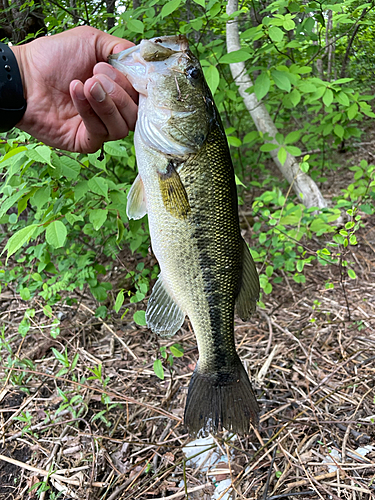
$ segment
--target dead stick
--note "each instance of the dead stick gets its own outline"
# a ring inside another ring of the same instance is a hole
[[[0,454],[0,460],[2,460],[22,468],[53,479],[73,485],[78,486],[92,486],[101,488],[107,486],[107,482],[91,482],[93,483],[85,482],[81,482],[81,481],[69,478],[53,473],[52,474],[46,470],[37,468],[25,463]]]

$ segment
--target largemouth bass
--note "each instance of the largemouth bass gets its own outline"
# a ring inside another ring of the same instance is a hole
[[[123,72],[140,95],[138,115],[134,139],[139,174],[128,194],[127,214],[129,218],[138,219],[148,214],[152,248],[161,270],[147,306],[146,319],[149,329],[163,336],[171,336],[179,330],[187,314],[191,322],[198,344],[199,360],[190,381],[184,418],[188,431],[194,435],[211,431],[215,433],[222,428],[241,433],[247,432],[251,421],[255,426],[258,421],[258,406],[247,374],[236,352],[234,337],[234,310],[236,305],[239,316],[246,320],[254,310],[259,292],[259,279],[251,254],[240,233],[236,187],[233,167],[223,127],[211,93],[204,78],[199,62],[189,49],[188,42],[184,35],[143,40],[139,45],[110,57],[111,64]]]

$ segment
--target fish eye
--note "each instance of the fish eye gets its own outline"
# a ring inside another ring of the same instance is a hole
[[[188,69],[187,67],[186,73],[188,77],[196,81],[199,79],[200,75],[200,71],[198,68],[194,67],[189,67]]]

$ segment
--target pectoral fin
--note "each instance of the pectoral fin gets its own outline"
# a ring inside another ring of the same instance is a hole
[[[146,321],[147,325],[153,332],[165,337],[169,337],[175,334],[181,327],[185,318],[185,314],[176,303],[166,288],[161,275],[159,277],[153,288],[151,296],[148,302],[146,313]]]
[[[147,212],[147,208],[145,191],[143,183],[141,178],[139,174],[138,174],[130,189],[128,193],[127,200],[127,207],[126,212],[129,219],[141,219]]]
[[[259,279],[255,264],[245,240],[242,240],[243,254],[243,267],[241,288],[236,300],[236,307],[237,313],[243,321],[248,320],[252,313],[255,312],[256,307],[256,303],[259,297],[260,286]]]
[[[165,173],[159,173],[159,181],[163,202],[166,209],[170,214],[177,218],[184,219],[191,211],[187,194],[179,175],[172,162],[169,162]]]

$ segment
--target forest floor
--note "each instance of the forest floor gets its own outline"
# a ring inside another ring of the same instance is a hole
[[[274,285],[272,293],[263,298],[266,308],[258,311],[248,323],[236,318],[235,335],[239,354],[251,377],[261,410],[260,427],[246,436],[232,436],[227,433],[207,438],[196,452],[201,463],[185,460],[192,440],[184,429],[183,413],[190,377],[198,357],[195,338],[187,321],[175,337],[165,341],[131,321],[131,312],[123,320],[115,313],[108,322],[95,317],[96,304],[89,293],[77,294],[77,305],[55,305],[54,312],[61,320],[60,333],[55,339],[50,336],[51,321],[45,317],[38,297],[26,303],[9,288],[0,296],[0,360],[0,500],[38,498],[33,485],[43,480],[47,491],[38,497],[44,500],[59,498],[90,500],[221,499],[375,499],[375,217],[363,214],[363,226],[357,234],[358,245],[350,248],[347,258],[352,261],[358,279],[341,279],[340,268],[333,266],[320,266],[316,261],[305,269],[306,283],[298,284],[285,276],[281,284]],[[184,347],[184,356],[174,359],[172,371],[167,370],[163,381],[156,377],[152,367],[161,346],[170,346],[177,342]],[[62,367],[50,349],[68,353],[70,364],[78,353],[78,360],[73,370],[58,374]],[[30,330],[24,338],[19,335],[18,327],[26,309],[32,307],[36,310]],[[138,258],[125,253],[118,259],[126,261],[127,268],[135,268]],[[90,378],[101,364],[104,383]],[[334,283],[334,289],[325,289],[327,279]],[[317,243],[312,239],[308,245],[313,251]],[[250,243],[251,233],[244,231],[244,237]],[[26,361],[11,366],[14,359]]]

